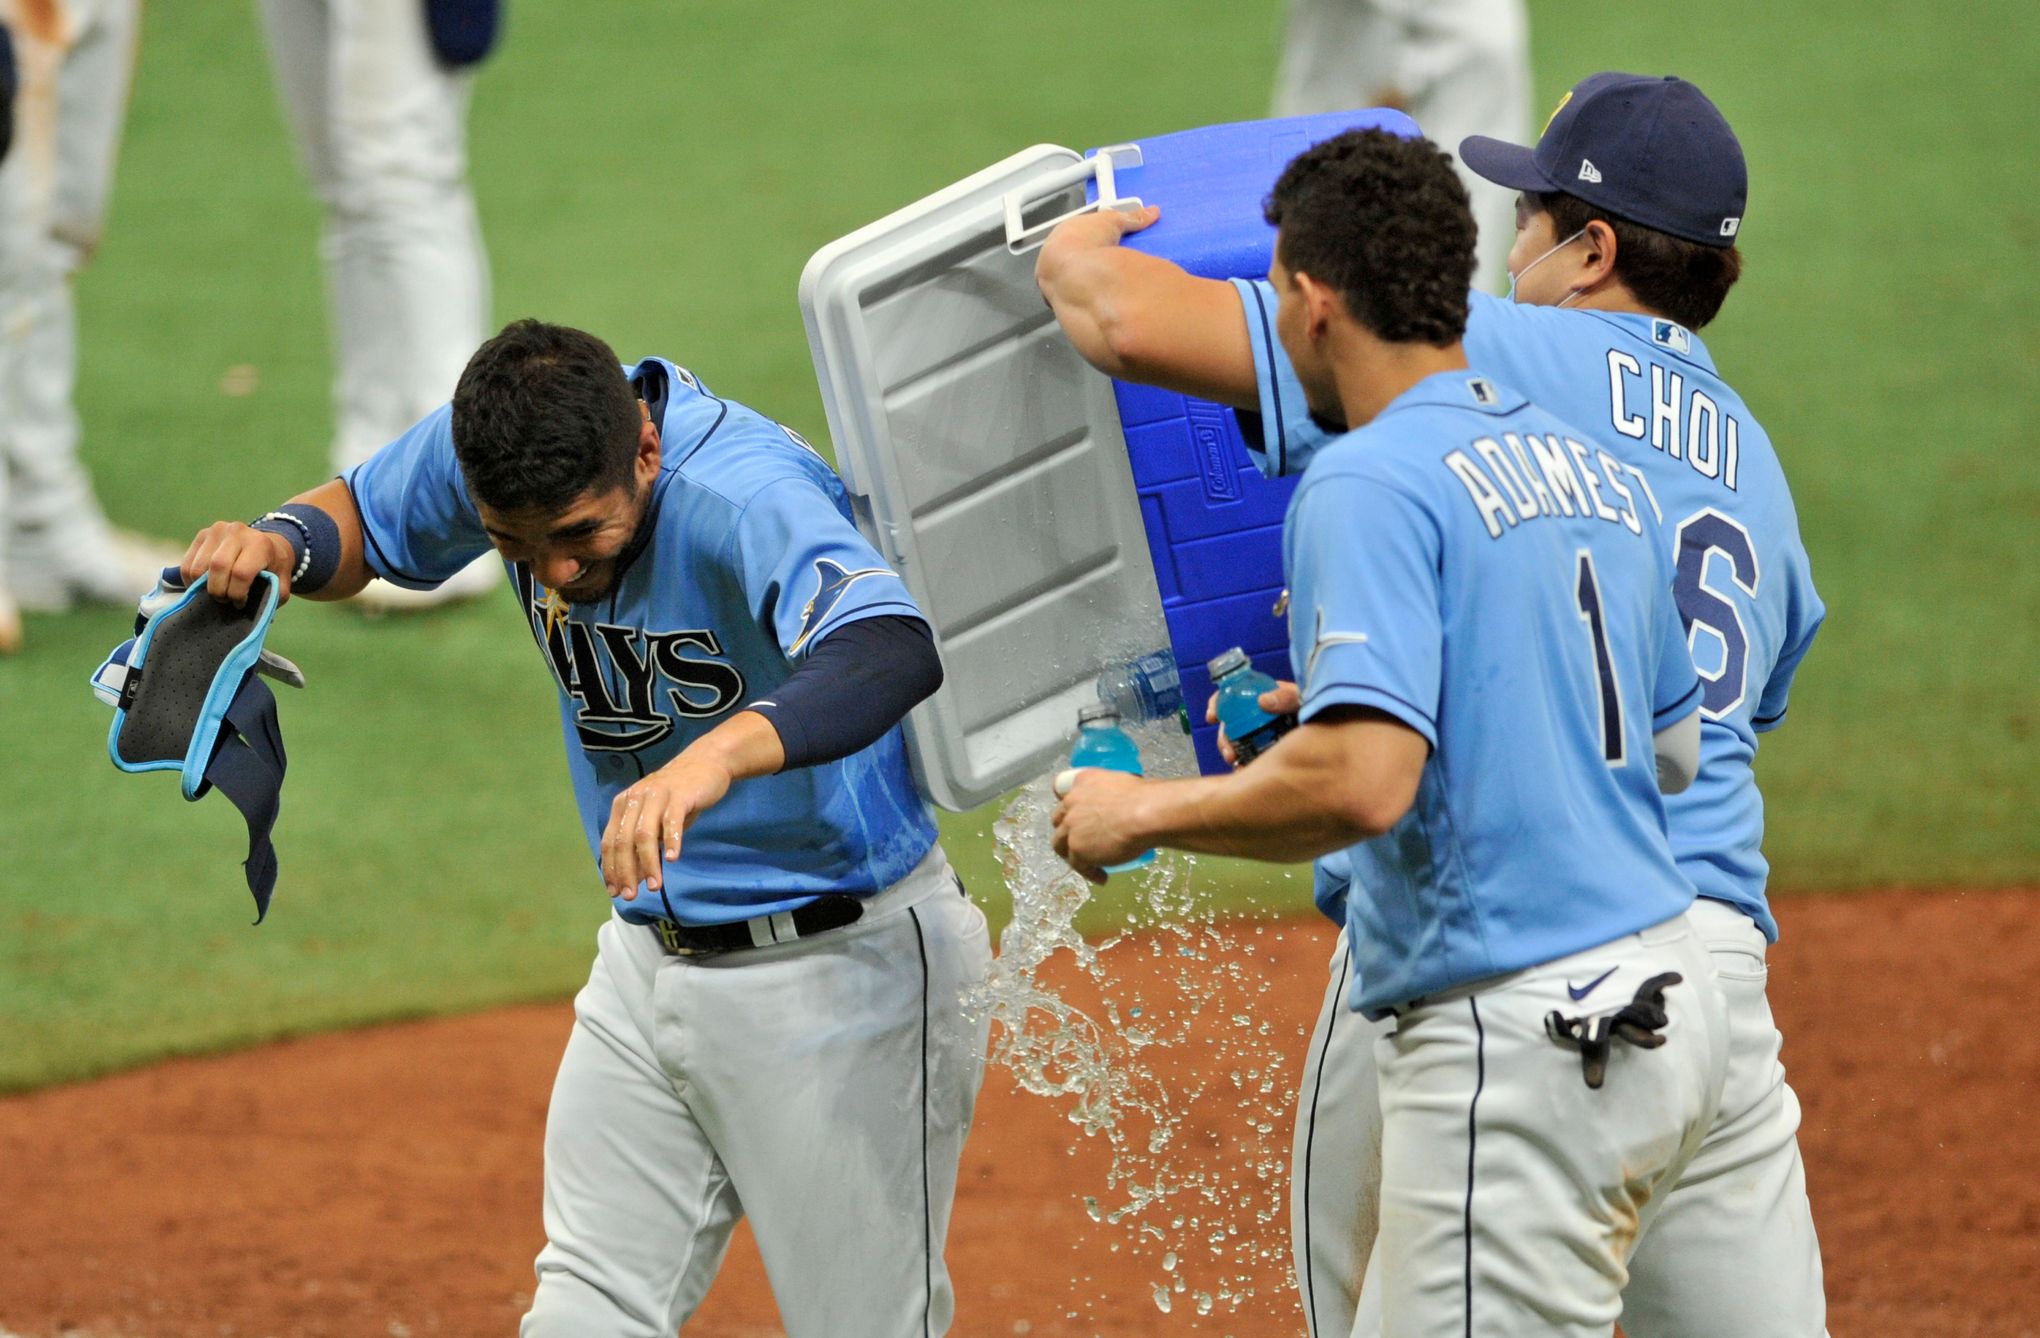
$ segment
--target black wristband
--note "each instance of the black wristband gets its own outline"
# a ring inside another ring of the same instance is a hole
[[[258,530],[283,536],[290,544],[297,560],[290,581],[292,593],[310,595],[325,587],[337,572],[340,563],[341,545],[338,525],[328,513],[308,503],[287,503],[261,517],[252,527]]]

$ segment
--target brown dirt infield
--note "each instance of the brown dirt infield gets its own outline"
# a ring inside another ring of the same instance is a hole
[[[322,1037],[218,1058],[180,1062],[0,1102],[0,1329],[23,1335],[471,1335],[514,1333],[538,1243],[539,1151],[545,1100],[571,1011],[561,1003]],[[2024,1013],[2040,965],[2040,892],[1895,893],[1785,902],[1771,985],[1792,1080],[1806,1109],[1801,1138],[1827,1263],[1832,1332],[1839,1338],[2040,1334],[2040,1031]],[[1050,1101],[1014,1092],[1007,1073],[991,1069],[968,1150],[949,1253],[959,1295],[957,1335],[1292,1334],[1302,1327],[1279,1274],[1284,1224],[1245,1228],[1267,1236],[1254,1297],[1235,1311],[1159,1313],[1152,1295],[1156,1261],[1082,1211],[1103,1175],[1103,1148],[1078,1134]],[[1320,988],[1330,930],[1299,920],[1252,938],[1252,956],[1286,981],[1259,999],[1292,1071]],[[690,1335],[743,1338],[780,1332],[756,1257],[741,1239]],[[1237,1143],[1234,1115],[1215,1100],[1194,1110],[1183,1143],[1222,1156]],[[1168,957],[1125,953],[1114,969],[1161,969]]]

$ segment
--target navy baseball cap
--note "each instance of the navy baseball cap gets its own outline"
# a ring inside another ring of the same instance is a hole
[[[1569,194],[1625,220],[1695,243],[1723,248],[1734,246],[1747,199],[1747,170],[1740,144],[1722,114],[1695,85],[1676,76],[1655,77],[1610,72],[1593,75],[1574,86],[1560,102],[1533,149],[1478,135],[1462,139],[1459,155],[1470,171],[1514,191]]]

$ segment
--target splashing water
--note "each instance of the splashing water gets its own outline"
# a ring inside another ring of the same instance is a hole
[[[1093,889],[1053,854],[1049,818],[1055,803],[1046,777],[1021,790],[992,829],[1014,910],[989,977],[965,1001],[972,1014],[992,1020],[992,1060],[1008,1069],[1024,1091],[1066,1104],[1066,1117],[1087,1136],[1105,1139],[1112,1156],[1104,1185],[1083,1196],[1085,1212],[1101,1229],[1123,1233],[1130,1255],[1158,1258],[1160,1277],[1152,1292],[1158,1310],[1171,1312],[1173,1295],[1188,1293],[1196,1315],[1239,1308],[1270,1269],[1286,1274],[1288,1250],[1283,1194],[1287,1178],[1289,1113],[1295,1098],[1292,1064],[1256,1002],[1274,983],[1252,963],[1252,940],[1267,926],[1221,919],[1194,887],[1194,858],[1165,850],[1152,866],[1113,880],[1134,882],[1125,926],[1092,943],[1072,923]],[[1152,776],[1194,775],[1194,764],[1184,737],[1164,725],[1141,730],[1140,748]],[[1115,980],[1114,967],[1143,955],[1165,964],[1167,998],[1141,998],[1139,985]],[[1178,1136],[1194,1110],[1197,1127],[1224,1130],[1224,1137],[1187,1148]],[[1071,967],[1083,978],[1059,988],[1053,976],[1067,977]]]

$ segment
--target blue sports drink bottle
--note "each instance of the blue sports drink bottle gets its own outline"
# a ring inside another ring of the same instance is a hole
[[[1254,669],[1242,648],[1235,647],[1210,660],[1207,667],[1217,695],[1217,713],[1220,726],[1235,750],[1236,766],[1245,766],[1298,723],[1294,714],[1273,715],[1261,708],[1258,697],[1278,687],[1276,680]]]
[[[1096,768],[1116,771],[1138,776],[1144,775],[1137,745],[1121,726],[1119,715],[1109,704],[1083,707],[1078,714],[1079,734],[1069,760],[1071,768]],[[1129,862],[1106,867],[1106,873],[1119,873],[1152,864],[1155,858],[1154,850],[1148,850]]]

